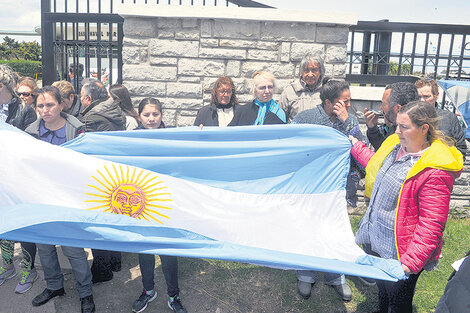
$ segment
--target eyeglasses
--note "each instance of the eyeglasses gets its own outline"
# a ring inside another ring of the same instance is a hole
[[[31,93],[29,92],[19,92],[18,95],[21,96],[27,97],[31,96]]]
[[[229,95],[232,94],[232,90],[230,89],[224,89],[226,90],[221,89],[216,91],[218,92],[218,93],[222,95],[225,94]]]

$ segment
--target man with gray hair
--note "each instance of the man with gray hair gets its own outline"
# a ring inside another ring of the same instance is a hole
[[[367,136],[374,149],[377,150],[388,136],[395,133],[396,127],[396,120],[398,112],[401,107],[412,101],[419,100],[417,88],[414,84],[407,82],[397,82],[386,87],[383,95],[381,109],[383,111],[385,123],[378,127],[378,115],[371,111],[365,108],[364,112],[367,128]]]
[[[84,125],[84,132],[109,131],[125,130],[126,119],[122,111],[112,98],[110,98],[106,89],[100,81],[88,79],[90,80],[84,80],[84,84],[81,90],[81,99],[82,110],[81,114],[82,116],[81,121]]]
[[[0,120],[12,125],[22,130],[23,130],[30,124],[35,121],[37,117],[35,112],[31,107],[20,100],[16,94],[17,76],[9,66],[5,65],[0,65]]]
[[[281,94],[280,103],[281,107],[286,113],[287,122],[290,123],[297,114],[303,111],[313,108],[322,103],[319,95],[325,73],[325,69],[323,61],[321,57],[309,53],[300,61],[300,77],[287,86]]]

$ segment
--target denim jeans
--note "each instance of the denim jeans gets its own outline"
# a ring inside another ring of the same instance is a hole
[[[69,247],[61,246],[62,250],[65,256],[68,258],[71,265],[73,274],[76,280],[76,288],[81,299],[92,294],[92,275],[88,263],[86,254],[83,248]],[[58,259],[56,247],[53,245],[37,244],[38,252],[43,269],[47,288],[51,290],[57,290],[64,287],[64,280]]]
[[[179,294],[178,279],[178,261],[176,256],[167,256],[161,255],[160,257],[162,266],[162,270],[164,275],[167,286],[167,292],[170,297],[174,297],[174,296]],[[139,254],[139,264],[142,277],[143,288],[147,291],[154,290],[154,277],[155,259],[155,255],[149,254]]]
[[[344,274],[330,273],[325,272],[324,275],[324,284],[329,285],[341,285],[346,283],[346,280]],[[303,270],[297,270],[296,273],[297,278],[299,281],[311,283],[314,284],[318,276],[317,272],[313,271]]]

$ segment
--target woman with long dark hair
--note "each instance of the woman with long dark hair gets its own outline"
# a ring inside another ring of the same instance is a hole
[[[124,86],[120,84],[114,84],[109,87],[109,93],[112,99],[114,99],[116,103],[121,109],[125,115],[126,119],[126,130],[132,130],[136,128],[138,124],[139,118],[138,120],[138,115],[133,106],[128,89]]]

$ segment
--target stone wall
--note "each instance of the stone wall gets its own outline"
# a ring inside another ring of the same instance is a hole
[[[356,21],[350,17],[336,16],[336,22],[325,23],[332,18],[318,18],[324,22],[315,22],[315,14],[304,12],[297,13],[299,20],[305,20],[307,15],[312,21],[302,22],[282,21],[283,11],[268,9],[251,9],[231,8],[219,9],[212,15],[222,17],[238,15],[238,17],[250,16],[252,12],[262,20],[236,19],[213,17],[197,17],[203,13],[207,15],[206,8],[192,7],[192,14],[188,18],[183,11],[168,13],[168,7],[155,11],[155,16],[133,14],[128,16],[121,8],[120,14],[125,18],[124,27],[123,62],[123,82],[129,90],[135,102],[149,95],[157,98],[163,103],[165,124],[171,126],[181,126],[192,125],[198,110],[210,102],[210,91],[216,79],[224,74],[232,77],[236,86],[239,102],[243,104],[252,101],[251,86],[251,77],[254,72],[264,70],[272,72],[278,80],[278,87],[274,98],[278,99],[283,87],[299,75],[299,61],[308,51],[324,56],[327,74],[336,77],[344,77],[346,70],[346,44],[348,40],[349,26],[345,21]]]

